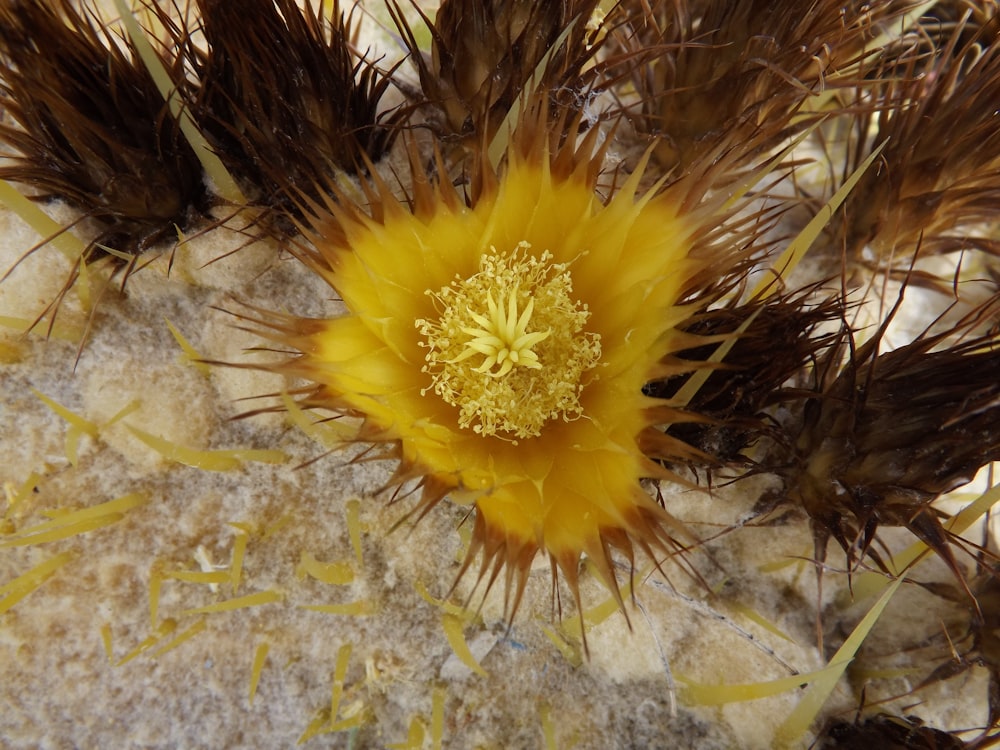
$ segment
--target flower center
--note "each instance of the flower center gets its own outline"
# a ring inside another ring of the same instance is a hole
[[[483,435],[516,438],[537,437],[546,421],[559,418],[568,421],[581,417],[580,393],[593,376],[584,377],[598,362],[601,354],[600,335],[582,331],[590,313],[586,305],[574,300],[568,264],[551,264],[552,256],[547,250],[538,257],[530,255],[531,244],[522,241],[510,255],[499,255],[494,247],[480,259],[479,272],[464,280],[459,278],[439,291],[427,290],[441,312],[439,320],[416,320],[416,326],[426,341],[420,344],[428,350],[423,371],[431,375],[432,385],[421,392],[432,390],[448,403],[459,408],[459,426]]]

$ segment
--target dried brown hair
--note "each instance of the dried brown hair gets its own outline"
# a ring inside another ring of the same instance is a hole
[[[437,112],[429,118],[441,136],[469,140],[474,147],[488,144],[546,55],[551,54],[538,81],[539,90],[550,91],[575,78],[597,51],[597,36],[587,25],[598,4],[598,0],[564,0],[560,2],[537,2],[530,0],[443,0],[434,21],[430,19],[413,3],[431,32],[432,46],[429,58],[422,54],[413,31],[405,21],[401,8],[395,1],[389,6],[418,71],[423,100]]]
[[[819,750],[868,750],[873,747],[882,750],[962,750],[977,745],[968,745],[959,737],[931,726],[926,726],[919,718],[894,716],[886,714],[879,714],[853,722],[834,722],[827,726],[813,747]]]
[[[861,96],[875,106],[859,108],[853,154],[846,160],[845,175],[875,148],[882,148],[878,164],[863,177],[846,202],[841,242],[849,258],[859,259],[865,247],[871,245],[884,264],[897,255],[906,262],[917,245],[925,255],[977,248],[993,254],[1000,254],[1000,240],[992,229],[1000,202],[1000,132],[996,114],[1000,93],[1000,32],[995,22],[984,19],[983,25],[975,29],[967,19],[948,25],[949,32],[938,42],[930,34],[942,35],[936,25],[897,58],[883,62]]]
[[[190,223],[209,205],[201,166],[132,44],[101,25],[94,12],[78,11],[70,0],[16,0],[0,4],[0,104],[15,123],[0,123],[0,140],[8,149],[9,162],[0,167],[0,178],[23,184],[39,198],[62,198],[104,227],[90,245],[83,262],[103,255],[102,245],[132,256]],[[176,70],[179,61],[160,56],[167,68]]]
[[[803,508],[811,519],[817,562],[822,565],[831,536],[844,550],[851,570],[868,557],[880,568],[889,572],[875,544],[880,526],[905,527],[941,557],[964,587],[964,576],[951,550],[959,541],[945,530],[932,502],[939,496],[970,481],[981,467],[1000,458],[1000,384],[995,376],[1000,364],[1000,340],[995,329],[975,334],[975,327],[990,323],[996,305],[986,305],[944,332],[923,334],[904,346],[880,354],[879,349],[892,314],[868,342],[855,348],[851,331],[842,333],[850,354],[842,367],[832,366],[836,352],[827,361],[827,378],[804,402],[802,419],[789,438],[792,454],[788,467],[775,469],[786,481],[786,498]]]
[[[779,396],[781,389],[835,342],[835,335],[821,330],[823,323],[840,320],[845,306],[839,296],[813,302],[817,289],[808,288],[794,294],[756,300],[705,311],[680,328],[687,334],[714,342],[735,336],[735,342],[685,407],[685,412],[699,416],[698,421],[674,423],[666,430],[669,434],[696,448],[708,465],[692,465],[691,468],[751,467],[754,463],[746,453],[747,449],[776,434],[766,410]],[[644,390],[650,397],[671,399],[686,380],[686,375],[648,383]],[[715,353],[718,343],[708,343],[678,352],[678,359],[704,363]]]
[[[351,24],[335,1],[328,19],[322,4],[301,6],[294,0],[196,0],[197,20],[181,23],[181,43],[197,86],[191,104],[197,119],[229,170],[236,176],[254,203],[294,212],[299,193],[314,197],[339,172],[357,173],[381,158],[390,147],[400,120],[398,113],[384,112],[381,104],[392,78],[356,52]],[[191,40],[196,32],[203,36],[204,42]]]
[[[904,10],[908,3],[845,4],[839,0],[813,0],[805,10],[800,2],[771,2],[767,0],[710,0],[701,3],[688,0],[633,0],[619,4],[618,12],[626,17],[614,35],[618,48],[639,60],[631,76],[638,97],[624,108],[640,133],[657,137],[656,158],[664,169],[683,168],[709,156],[723,141],[749,158],[775,147],[810,120],[799,116],[808,113],[811,97],[832,86],[843,86],[857,80],[856,67],[871,54],[870,43],[878,32],[878,24],[890,21]]]

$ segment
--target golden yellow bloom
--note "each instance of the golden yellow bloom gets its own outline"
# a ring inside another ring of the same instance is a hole
[[[699,230],[681,216],[669,193],[639,192],[641,169],[604,200],[595,192],[598,157],[587,157],[536,147],[511,151],[499,177],[487,177],[471,206],[451,187],[420,180],[408,206],[391,198],[385,185],[369,186],[370,210],[365,212],[341,195],[322,209],[330,215],[316,219],[306,259],[338,293],[348,312],[331,320],[271,322],[276,337],[302,353],[280,369],[312,381],[302,403],[363,418],[357,440],[394,444],[400,465],[395,480],[422,480],[421,515],[445,496],[475,506],[474,536],[462,573],[481,555],[480,577],[491,583],[504,571],[511,617],[520,599],[531,561],[543,550],[576,594],[578,569],[583,553],[595,562],[609,588],[619,597],[610,551],[617,548],[632,562],[636,548],[650,554],[680,549],[674,537],[683,528],[640,487],[640,479],[667,475],[655,461],[666,439],[655,426],[664,419],[664,402],[643,395],[643,385],[666,372],[665,356],[681,347],[672,329],[691,313],[678,302],[707,263],[692,256],[692,243]]]

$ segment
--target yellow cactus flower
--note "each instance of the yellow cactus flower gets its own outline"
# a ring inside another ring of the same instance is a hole
[[[301,403],[363,419],[356,440],[392,444],[399,464],[395,481],[422,480],[420,515],[444,497],[475,506],[474,535],[462,572],[480,557],[479,577],[491,584],[504,572],[509,616],[516,611],[532,559],[545,552],[578,598],[577,575],[582,554],[591,557],[612,592],[620,597],[610,555],[616,548],[631,562],[637,549],[651,555],[680,550],[683,528],[640,486],[641,479],[667,476],[656,460],[668,439],[655,426],[664,420],[665,402],[643,395],[643,385],[666,372],[665,356],[680,348],[681,336],[671,331],[691,313],[679,302],[708,263],[691,251],[700,229],[681,215],[671,191],[640,190],[641,167],[606,199],[596,192],[600,155],[536,142],[526,148],[512,146],[499,176],[485,167],[479,194],[468,201],[450,184],[435,184],[418,174],[409,203],[399,203],[377,179],[367,188],[371,206],[364,211],[342,194],[317,208],[305,259],[342,298],[347,312],[330,320],[265,319],[271,337],[302,353],[277,369],[309,381]]]

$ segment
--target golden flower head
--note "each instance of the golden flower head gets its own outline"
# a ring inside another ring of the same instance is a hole
[[[409,204],[398,202],[376,178],[367,188],[371,206],[366,211],[342,194],[318,209],[304,258],[339,293],[347,312],[330,320],[272,322],[277,338],[302,352],[280,369],[310,381],[304,404],[362,418],[358,440],[393,444],[400,464],[395,481],[421,480],[420,514],[445,497],[475,506],[475,532],[462,572],[482,553],[479,576],[491,583],[505,571],[510,616],[517,609],[531,562],[539,550],[547,553],[576,596],[579,563],[584,553],[595,563],[609,589],[619,597],[610,551],[617,548],[631,562],[637,548],[648,554],[679,550],[682,528],[639,484],[643,478],[666,476],[657,451],[670,439],[654,427],[664,418],[664,402],[643,394],[643,385],[666,371],[665,356],[678,348],[670,336],[691,311],[680,304],[707,263],[691,254],[697,228],[680,214],[671,192],[640,190],[641,167],[606,199],[595,190],[602,154],[536,143],[524,149],[512,146],[499,176],[485,167],[478,195],[467,201],[451,184],[435,184],[418,170]]]

